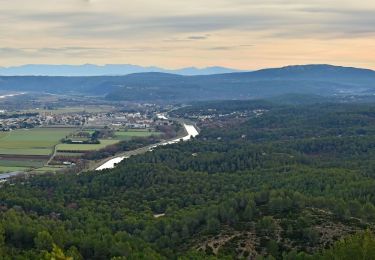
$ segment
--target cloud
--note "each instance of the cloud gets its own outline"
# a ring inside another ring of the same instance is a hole
[[[81,57],[88,57],[106,55],[114,52],[110,49],[100,48],[96,48],[74,47],[50,48],[51,47],[41,48],[17,48],[5,47],[0,49],[0,55],[3,57],[7,57],[22,56],[27,58],[38,57],[47,57],[52,55],[55,56],[71,56],[78,55]]]
[[[177,62],[193,63],[198,62],[203,64],[185,64],[205,66],[210,60],[235,60],[239,62],[242,58],[244,64],[248,58],[264,51],[264,59],[282,59],[293,56],[295,50],[290,46],[298,42],[306,55],[311,52],[307,46],[321,46],[322,58],[330,51],[336,51],[337,46],[343,42],[352,41],[360,42],[358,46],[363,46],[375,38],[375,2],[368,0],[357,1],[351,0],[229,0],[192,0],[188,2],[181,0],[139,0],[135,1],[125,0],[51,0],[47,1],[37,0],[0,0],[0,54],[3,59],[1,63],[15,63],[40,58],[52,62],[56,59],[76,62],[80,58],[86,62],[101,61],[105,59],[145,62],[151,64],[158,62],[174,63],[178,66],[185,66]],[[347,48],[351,50],[353,56],[356,51],[353,45],[347,44]],[[215,52],[219,52],[224,57],[214,56]]]
[[[188,39],[191,40],[204,40],[208,38],[210,36],[208,35],[198,35],[194,36],[189,36]]]
[[[215,47],[207,48],[207,50],[218,51],[218,50],[221,51],[226,50],[230,50],[234,48],[233,46],[217,46]]]
[[[50,47],[40,48],[16,48],[8,47],[0,48],[0,55],[3,57],[11,57],[15,56],[32,57],[40,57],[57,56],[74,57],[76,56],[85,58],[90,57],[105,56],[109,57],[118,53],[133,53],[154,52],[166,52],[171,50],[168,48],[151,48],[146,46],[142,46],[126,48],[94,48],[75,46],[64,47],[54,48]]]
[[[338,30],[337,38],[347,34],[355,34],[351,37],[365,33],[373,33],[375,22],[375,7],[358,9],[359,8],[346,7],[338,1],[330,1],[337,4],[322,5],[323,1],[315,0],[315,4],[307,0],[293,1],[280,0],[248,1],[237,0],[227,1],[217,0],[215,6],[212,0],[201,0],[201,6],[193,3],[181,10],[177,9],[183,7],[180,0],[175,1],[176,5],[166,4],[166,0],[153,0],[150,9],[143,10],[142,1],[138,4],[133,4],[128,1],[121,1],[109,0],[105,1],[90,2],[90,6],[77,4],[65,5],[59,8],[47,7],[39,7],[36,3],[33,9],[30,4],[27,11],[13,9],[0,11],[0,17],[5,16],[4,20],[0,18],[3,23],[3,29],[17,23],[44,26],[44,32],[56,37],[79,38],[141,39],[145,37],[166,37],[168,33],[191,33],[187,40],[202,40],[207,39],[207,34],[225,30],[244,31],[261,31],[268,35],[274,35],[280,37],[305,37],[326,38],[328,34],[335,34]],[[26,32],[31,29],[16,27],[15,32]],[[36,0],[28,0],[32,3],[39,2]],[[205,7],[212,3],[211,8]],[[356,2],[354,0],[350,0],[351,4]],[[161,7],[155,7],[157,2]],[[165,12],[159,12],[164,9],[168,10]],[[151,9],[155,6],[154,13]],[[57,4],[57,0],[51,0]]]
[[[257,45],[248,44],[244,44],[242,45],[235,45],[217,46],[213,46],[202,48],[203,50],[210,51],[223,51],[240,50],[245,50],[251,47],[252,48],[256,46]]]
[[[331,34],[341,37],[348,35],[352,37],[363,34],[372,34],[375,30],[375,10],[353,10],[334,8],[308,7],[300,8],[285,8],[278,7],[265,8],[261,10],[254,9],[250,10],[224,11],[209,12],[200,14],[166,15],[156,15],[148,17],[140,16],[130,16],[120,13],[105,11],[90,12],[79,10],[72,12],[59,12],[43,13],[37,11],[32,14],[23,14],[18,16],[20,20],[26,23],[38,23],[47,25],[46,32],[59,37],[82,38],[100,38],[123,39],[163,36],[172,33],[196,33],[186,40],[203,40],[209,37],[198,33],[213,33],[224,30],[245,31],[261,31],[268,35],[280,37],[317,38],[326,38]]]

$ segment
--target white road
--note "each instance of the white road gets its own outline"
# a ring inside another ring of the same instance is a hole
[[[15,94],[12,94],[2,95],[1,94],[0,99],[4,99],[8,97],[12,97],[25,94],[26,93],[19,93]]]
[[[199,133],[195,127],[194,125],[190,125],[184,124],[184,127],[187,133],[187,135],[186,136],[181,138],[177,138],[173,140],[167,142],[154,145],[152,148],[157,148],[155,147],[163,145],[174,144],[180,142],[181,140],[186,141],[190,140],[193,137],[195,137],[199,135]],[[125,159],[130,158],[128,157],[117,157],[108,161],[96,169],[98,171],[108,169],[112,169],[116,167],[116,165]]]
[[[116,165],[128,157],[117,157],[115,158],[114,158],[108,161],[96,169],[98,171],[102,170],[115,168]]]
[[[199,135],[198,131],[197,130],[194,125],[190,125],[184,124],[184,127],[187,133],[188,133],[185,137],[181,138],[180,138],[175,139],[163,144],[159,144],[161,145],[165,145],[177,143],[181,141],[181,139],[184,141],[188,141],[189,140],[193,137],[195,137]]]

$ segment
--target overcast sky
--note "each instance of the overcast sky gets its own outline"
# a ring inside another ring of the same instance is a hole
[[[25,64],[119,64],[154,65],[169,68],[176,68],[190,66],[224,66],[242,69],[252,69],[297,64],[324,63],[362,67],[375,68],[375,0],[188,0],[20,0],[0,0],[0,66],[9,66]]]

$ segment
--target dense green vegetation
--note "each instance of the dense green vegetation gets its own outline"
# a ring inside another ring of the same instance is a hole
[[[268,103],[266,112],[259,117],[252,116],[240,123],[234,118],[225,117],[218,128],[218,122],[202,123],[202,134],[193,141],[158,148],[154,151],[128,159],[112,170],[83,174],[47,175],[5,184],[0,190],[0,255],[5,259],[49,259],[57,255],[79,259],[227,259],[253,257],[272,259],[375,259],[375,239],[373,234],[375,221],[375,106],[371,104],[321,104],[298,106],[275,106]],[[257,109],[254,105],[243,101],[243,105],[220,105],[223,112]],[[197,113],[190,108],[182,113]]]

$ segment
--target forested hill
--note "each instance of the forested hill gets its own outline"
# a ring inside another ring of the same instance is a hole
[[[71,92],[105,96],[111,100],[152,101],[166,101],[173,102],[197,100],[244,99],[266,98],[290,93],[307,94],[317,94],[329,96],[347,94],[370,95],[375,92],[375,72],[371,70],[323,65],[308,65],[304,66],[292,66],[275,69],[269,69],[252,72],[197,76],[184,76],[162,73],[140,73],[123,76],[73,77],[0,77],[0,90],[27,91],[41,91],[55,93],[67,93]]]
[[[221,108],[215,115],[199,122],[201,135],[193,141],[159,148],[152,152],[130,158],[119,165],[116,169],[90,173],[42,176],[16,181],[0,187],[0,259],[42,259],[65,255],[78,259],[230,259],[238,258],[277,259],[375,259],[375,243],[374,231],[375,215],[375,106],[371,104],[323,104],[288,106],[246,102],[226,101],[221,104],[216,102],[187,109],[175,115],[191,116]]]

